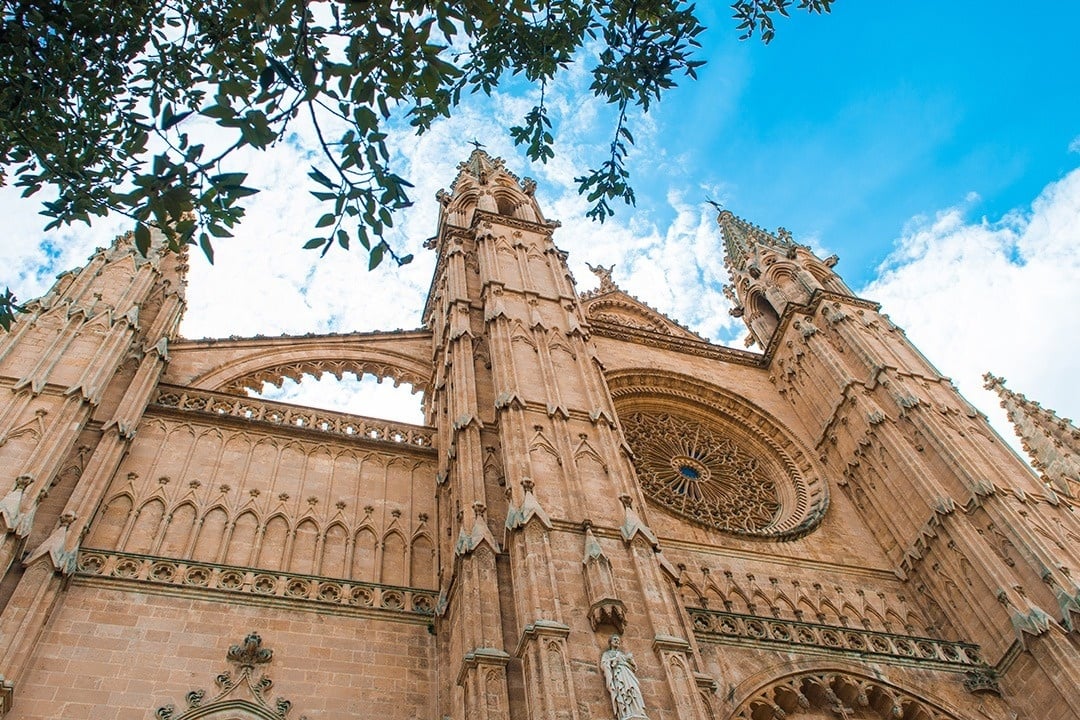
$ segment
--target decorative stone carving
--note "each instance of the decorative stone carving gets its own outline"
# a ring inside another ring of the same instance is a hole
[[[711,528],[743,535],[784,536],[803,523],[806,504],[806,491],[799,476],[786,473],[782,462],[769,457],[767,448],[756,447],[718,424],[665,412],[635,412],[622,415],[624,433],[634,454],[638,478],[648,498],[678,515]]]
[[[801,673],[773,682],[743,700],[735,713],[730,716],[734,720],[758,720],[762,718],[782,718],[796,716],[807,710],[822,710],[831,717],[844,718],[880,718],[884,720],[893,720],[897,718],[924,718],[936,720],[957,720],[957,715],[929,699],[897,687],[883,680],[846,672],[829,672]]]
[[[279,697],[270,702],[267,695],[274,682],[264,673],[263,667],[273,660],[273,651],[262,646],[262,638],[256,633],[250,633],[241,644],[230,646],[226,658],[235,667],[220,674],[214,679],[219,693],[206,703],[206,691],[198,689],[188,692],[185,697],[186,708],[180,711],[172,704],[158,708],[155,716],[160,720],[193,720],[227,711],[266,720],[286,720],[292,706],[291,702]],[[303,715],[297,720],[307,720]]]
[[[163,385],[154,401],[157,406],[212,417],[236,417],[256,423],[268,423],[352,438],[368,442],[386,442],[423,449],[433,448],[434,430],[430,428],[336,412],[306,408],[185,388],[171,388]]]
[[[599,292],[608,292],[616,290],[617,287],[613,280],[612,275],[615,265],[613,264],[607,267],[600,265],[594,265],[586,263],[587,267],[599,278],[600,282]]]
[[[280,602],[299,607],[321,606],[340,614],[354,614],[360,616],[389,613],[399,616],[430,617],[433,613],[438,598],[434,591],[354,580],[346,581],[332,578],[265,571],[249,568],[142,555],[86,549],[78,554],[78,575],[109,581],[135,582],[213,593],[241,594],[259,597],[275,597]]]
[[[610,562],[591,530],[592,522],[587,520],[582,523],[585,531],[585,546],[583,562],[583,569],[587,599],[590,603],[589,618],[593,630],[598,630],[602,624],[613,625],[619,633],[624,630],[626,613],[625,606],[616,593],[615,581]]]
[[[971,643],[953,642],[918,636],[851,628],[836,624],[814,623],[691,607],[688,610],[696,638],[703,642],[731,645],[782,648],[786,652],[817,654],[823,652],[873,658],[875,662],[906,665],[919,665],[954,672],[981,672],[989,670],[977,645]]]
[[[609,648],[601,655],[600,664],[611,699],[615,720],[648,720],[640,685],[636,675],[636,665],[632,654],[622,650],[620,636],[616,634],[609,639]]]

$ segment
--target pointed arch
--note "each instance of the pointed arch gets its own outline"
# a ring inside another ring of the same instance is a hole
[[[123,549],[129,552],[148,554],[152,552],[165,512],[165,504],[160,498],[154,497],[143,503],[136,512],[135,519],[128,537]]]
[[[195,523],[197,511],[193,503],[185,501],[176,506],[169,514],[169,518],[160,547],[157,554],[167,557],[178,558],[184,557],[188,549],[190,539]]]
[[[290,526],[286,517],[279,512],[267,519],[264,529],[258,556],[257,567],[271,569],[281,569],[283,565],[283,559]]]
[[[796,612],[796,608],[793,602],[787,597],[786,593],[779,591],[773,601],[774,606],[779,608],[780,616],[789,619],[793,619],[797,616]]]
[[[92,547],[111,550],[117,549],[125,528],[131,515],[133,506],[133,498],[126,492],[122,492],[109,499],[101,509],[92,524],[88,545]]]
[[[198,535],[192,553],[192,559],[207,562],[218,562],[220,555],[224,552],[225,533],[228,516],[227,510],[222,505],[215,505],[204,514],[198,529]]]
[[[241,566],[251,565],[259,523],[258,517],[254,511],[249,510],[240,514],[234,522],[225,560],[226,564]]]
[[[315,520],[309,517],[301,521],[295,529],[288,568],[289,572],[308,574],[314,574],[316,557],[319,541],[319,529]]]
[[[865,605],[861,615],[864,625],[873,630],[885,631],[885,618],[875,609],[869,605]]]
[[[413,587],[436,588],[434,545],[427,533],[421,533],[414,536],[410,550],[410,574],[408,584]]]
[[[347,549],[348,530],[342,522],[334,522],[326,530],[324,538],[319,566],[316,570],[316,574],[338,578],[346,578],[348,574],[348,564]]]
[[[380,578],[380,583],[392,585],[406,585],[406,541],[401,532],[395,528],[386,533],[382,542],[382,558]]]
[[[355,537],[350,575],[350,579],[368,582],[377,582],[376,571],[377,549],[378,540],[375,533],[370,526],[363,526],[357,532]]]

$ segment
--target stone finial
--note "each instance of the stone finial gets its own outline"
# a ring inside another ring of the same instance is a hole
[[[624,521],[620,529],[624,541],[629,545],[633,540],[639,533],[655,551],[659,547],[659,540],[650,528],[645,524],[634,510],[631,496],[622,493],[618,498],[624,509]]]
[[[485,541],[496,555],[501,548],[493,536],[485,518],[487,508],[482,502],[477,501],[472,504],[474,515],[474,520],[471,532],[467,533],[463,524],[457,541],[455,545],[455,554],[459,556],[470,554]]]
[[[40,558],[47,557],[53,566],[54,570],[65,576],[70,576],[76,571],[77,567],[78,546],[79,532],[71,527],[78,518],[75,514],[68,512],[61,515],[58,521],[58,527],[35,549],[23,559],[23,565],[28,566]]]
[[[241,644],[230,646],[226,656],[228,660],[242,666],[254,667],[256,665],[268,663],[273,659],[273,653],[271,649],[262,647],[262,641],[261,636],[253,632],[246,636]]]

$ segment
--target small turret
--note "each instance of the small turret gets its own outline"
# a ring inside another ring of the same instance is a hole
[[[466,160],[458,165],[458,174],[453,184],[451,192],[441,191],[436,195],[442,206],[440,226],[444,223],[465,228],[471,224],[474,212],[478,210],[535,223],[544,223],[540,209],[533,196],[536,185],[529,177],[522,180],[507,170],[501,158],[494,158],[477,146]]]
[[[988,372],[983,376],[985,388],[996,392],[1000,399],[1000,405],[1005,410],[1034,466],[1057,491],[1072,497],[1077,496],[1080,489],[1080,431],[1067,419],[1059,418],[1055,412],[1005,387],[1005,378],[995,376]]]
[[[836,256],[821,261],[807,246],[796,243],[788,231],[781,228],[774,234],[744,220],[727,210],[721,210],[717,220],[724,238],[726,262],[733,284],[724,290],[736,305],[733,314],[737,317],[744,317],[754,340],[763,347],[767,347],[788,304],[807,304],[815,293],[827,291],[847,295],[852,294],[831,268],[836,264]]]

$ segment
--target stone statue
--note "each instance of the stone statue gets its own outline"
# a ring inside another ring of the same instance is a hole
[[[594,266],[586,262],[587,267],[600,279],[600,283],[599,292],[609,292],[617,289],[612,277],[612,273],[615,266],[614,264],[607,267],[600,265]]]
[[[613,634],[609,641],[609,649],[602,654],[600,663],[611,698],[616,720],[647,720],[642,693],[636,674],[636,666],[632,654],[620,649],[621,640],[619,635]]]

